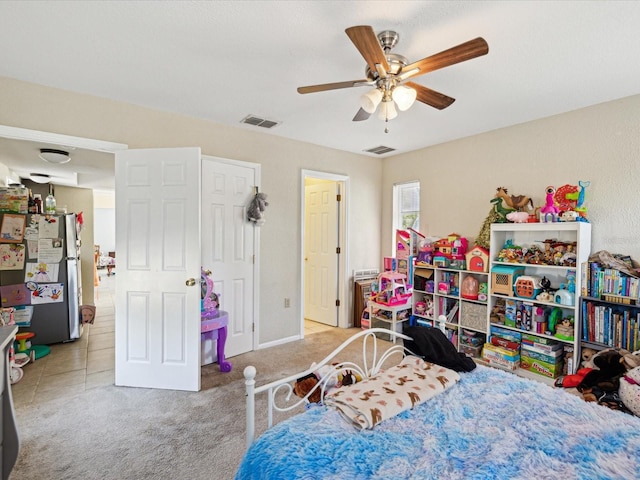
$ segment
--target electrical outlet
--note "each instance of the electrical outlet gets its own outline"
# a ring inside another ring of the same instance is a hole
[[[284,306],[285,308],[289,308],[291,307],[291,303],[289,298],[285,298],[284,301]]]

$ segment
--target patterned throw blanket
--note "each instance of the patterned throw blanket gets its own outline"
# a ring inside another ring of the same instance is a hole
[[[460,380],[459,374],[452,370],[432,363],[426,362],[417,356],[406,356],[401,363],[371,378],[335,390],[325,397],[324,404],[335,408],[356,427],[360,429],[370,429],[383,420],[391,418],[404,411],[413,408],[449,388]]]

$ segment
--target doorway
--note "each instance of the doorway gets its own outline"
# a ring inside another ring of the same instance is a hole
[[[303,170],[301,181],[302,248],[301,271],[301,305],[303,305],[300,332],[303,337],[305,320],[309,320],[325,325],[347,327],[348,295],[344,288],[348,283],[346,277],[347,254],[346,229],[348,177],[324,172]]]

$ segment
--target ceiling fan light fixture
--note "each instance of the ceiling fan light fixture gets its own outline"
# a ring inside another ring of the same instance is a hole
[[[415,101],[417,97],[417,93],[415,89],[403,85],[399,85],[393,89],[392,97],[400,111],[406,111],[412,106]]]
[[[370,114],[374,112],[382,100],[383,94],[379,88],[375,88],[364,94],[360,98],[360,104],[363,110]]]
[[[49,183],[51,179],[49,175],[38,173],[31,173],[29,179],[34,182],[36,183],[43,184]]]
[[[378,117],[380,120],[387,121],[396,118],[398,114],[393,101],[390,99],[382,102],[378,111]]]
[[[43,160],[49,163],[60,164],[68,163],[70,160],[69,152],[61,150],[44,148],[46,149],[40,149],[40,153],[39,157]]]

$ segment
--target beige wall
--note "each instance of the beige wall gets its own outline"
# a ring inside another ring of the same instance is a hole
[[[348,203],[350,223],[348,235],[348,271],[374,266],[381,255],[379,237],[381,226],[378,213],[381,208],[380,190],[382,167],[382,160],[275,137],[267,133],[259,133],[246,128],[232,128],[197,119],[26,83],[0,77],[0,124],[122,143],[134,148],[200,146],[203,154],[262,164],[262,184],[260,190],[268,195],[269,206],[266,223],[261,229],[261,244],[260,343],[267,343],[299,334],[301,305],[297,304],[301,297],[300,286],[300,228],[301,170],[307,169],[349,176],[351,192]],[[292,308],[283,308],[285,297],[292,299]]]
[[[78,213],[82,212],[83,224],[81,232],[81,262],[82,298],[83,304],[94,305],[94,254],[93,243],[94,245],[93,191],[88,189],[60,186],[56,186],[55,190],[56,206],[61,208],[66,206],[69,213]]]
[[[454,231],[468,237],[476,237],[490,209],[490,202],[498,186],[506,186],[511,194],[524,194],[532,197],[536,206],[544,205],[546,186],[577,185],[579,180],[592,182],[587,189],[585,202],[592,225],[592,251],[607,250],[613,253],[625,253],[640,261],[640,224],[638,187],[640,182],[640,94],[587,108],[435,146],[383,160],[382,251],[385,256],[391,253],[392,184],[412,180],[421,181],[421,232],[440,237]]]
[[[391,254],[391,196],[393,183],[415,180],[421,181],[421,230],[430,235],[444,235],[455,231],[469,237],[476,236],[490,208],[489,202],[498,186],[506,186],[511,193],[531,195],[537,205],[542,204],[546,185],[576,184],[580,180],[591,180],[585,201],[593,224],[593,250],[603,249],[630,254],[640,260],[640,218],[637,214],[636,186],[640,184],[640,95],[564,114],[495,131],[381,160],[284,139],[243,128],[232,128],[201,120],[30,84],[0,77],[0,124],[123,143],[132,148],[190,146],[201,146],[203,154],[259,163],[263,166],[261,191],[268,193],[270,205],[261,234],[260,344],[299,334],[301,307],[297,303],[300,298],[300,173],[302,169],[316,170],[349,176],[351,189],[348,205],[350,222],[348,236],[349,254],[347,271],[379,265],[382,256]],[[283,309],[284,297],[293,299],[292,308]]]

